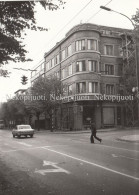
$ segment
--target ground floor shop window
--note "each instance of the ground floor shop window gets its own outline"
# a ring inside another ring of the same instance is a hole
[[[114,118],[115,118],[114,113],[114,108],[112,107],[105,107],[107,108],[103,108],[103,120],[104,126],[114,126],[115,125]]]

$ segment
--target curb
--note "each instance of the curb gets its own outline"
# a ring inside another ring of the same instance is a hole
[[[120,138],[116,138],[116,140],[125,142],[132,143],[139,143],[139,140],[128,140]]]
[[[83,130],[77,131],[79,130],[75,131],[57,131],[43,130],[37,131],[39,130],[35,130],[35,133],[42,133],[57,134],[80,134],[87,133],[91,133],[91,130]],[[119,131],[124,131],[129,129],[121,129],[115,128],[111,128],[109,129],[98,129],[97,132],[100,133],[106,132]]]

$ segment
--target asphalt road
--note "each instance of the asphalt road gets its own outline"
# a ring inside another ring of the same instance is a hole
[[[13,138],[11,132],[7,130],[0,130],[0,195],[45,195],[49,194],[56,195],[139,195],[139,143],[125,142],[116,139],[121,136],[135,134],[133,133],[139,134],[139,131],[122,131],[102,132],[97,135],[103,139],[101,145],[96,139],[95,144],[90,144],[89,140],[90,136],[90,133],[76,134],[59,134],[43,132],[37,132],[33,138]]]

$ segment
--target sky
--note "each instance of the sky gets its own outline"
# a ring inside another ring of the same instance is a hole
[[[116,27],[129,29],[133,29],[131,22],[126,18],[120,15],[113,12],[110,12],[100,9],[100,5],[106,5],[110,8],[126,15],[130,18],[136,14],[137,8],[139,8],[139,4],[138,0],[65,0],[66,4],[64,6],[64,10],[62,7],[56,11],[45,10],[38,4],[35,9],[36,13],[35,15],[36,19],[38,25],[48,29],[48,31],[35,31],[27,30],[27,35],[25,38],[24,43],[28,52],[27,56],[33,60],[32,62],[16,63],[9,62],[4,68],[11,72],[10,77],[4,78],[0,76],[0,102],[3,102],[10,98],[14,97],[14,92],[20,89],[27,89],[30,85],[30,78],[31,74],[30,71],[25,71],[13,69],[15,68],[32,69],[40,63],[43,59],[44,53],[49,51],[55,44],[65,37],[65,35],[72,27],[81,23],[91,23],[100,25]],[[21,77],[25,74],[28,78],[28,85],[21,85]]]

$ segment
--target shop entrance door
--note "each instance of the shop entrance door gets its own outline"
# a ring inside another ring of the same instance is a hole
[[[93,106],[84,106],[83,109],[83,125],[89,125],[90,124],[90,120],[93,122],[95,122],[95,107]]]

